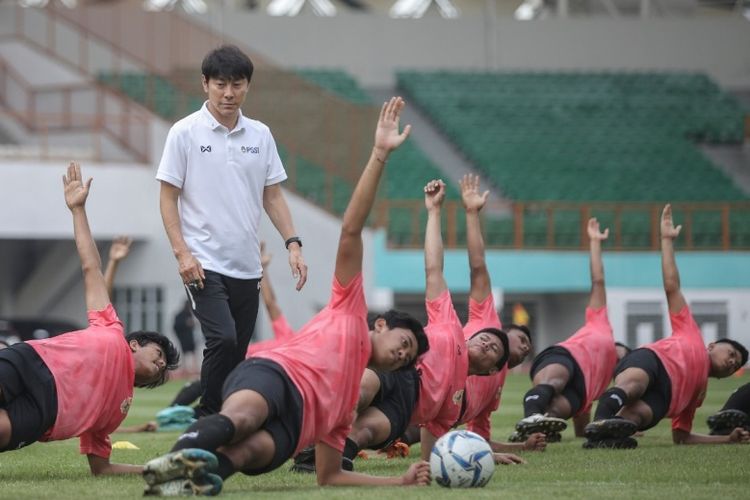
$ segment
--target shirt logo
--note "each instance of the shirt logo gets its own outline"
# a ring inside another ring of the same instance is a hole
[[[122,402],[120,406],[120,410],[122,414],[127,414],[132,403],[132,397],[129,397],[122,401]]]
[[[211,146],[209,145],[207,146],[200,146],[200,149],[202,153],[209,152],[211,152]]]
[[[241,152],[244,153],[259,154],[259,147],[255,146],[256,147],[246,146],[242,146],[241,148]]]
[[[463,397],[464,391],[463,389],[462,389],[455,392],[452,398],[453,403],[456,405],[460,405]]]

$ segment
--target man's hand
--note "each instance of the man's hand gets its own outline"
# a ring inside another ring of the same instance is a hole
[[[602,241],[607,239],[609,234],[609,230],[608,228],[601,232],[599,223],[597,219],[593,217],[589,219],[587,228],[588,236],[590,240],[597,240]]]
[[[293,278],[297,279],[296,290],[300,291],[306,282],[307,278],[308,269],[304,261],[300,247],[297,243],[291,243],[289,246],[289,263],[292,273]]]
[[[441,180],[432,180],[424,187],[425,199],[425,205],[428,211],[436,208],[440,208],[445,196],[445,183]]]
[[[520,457],[514,454],[508,453],[493,453],[493,457],[495,464],[511,465],[516,464],[524,464],[527,462]]]
[[[205,274],[199,261],[190,252],[186,252],[177,256],[178,264],[178,270],[184,284],[192,288],[202,289],[204,286]]]
[[[406,125],[403,132],[399,133],[399,124],[400,114],[405,104],[401,97],[392,97],[389,101],[383,104],[378,121],[375,134],[374,149],[379,159],[384,162],[389,153],[399,147],[409,135],[411,129],[411,125]]]
[[[528,451],[545,451],[547,443],[545,433],[532,433],[527,439],[524,443],[524,449]]]
[[[80,166],[77,162],[71,161],[68,168],[67,174],[63,176],[64,193],[66,204],[70,210],[78,208],[84,207],[93,178],[89,179],[83,184]]]
[[[675,227],[673,223],[671,204],[667,204],[664,208],[661,217],[661,237],[664,238],[673,239],[677,238],[680,232],[682,226],[680,225]]]
[[[112,261],[119,261],[127,257],[129,253],[130,247],[132,243],[132,238],[125,236],[117,236],[112,242],[109,252],[109,259]]]
[[[402,485],[406,486],[411,485],[425,486],[430,484],[431,480],[429,463],[425,461],[420,461],[411,465],[407,471],[402,477]]]
[[[465,174],[459,182],[461,189],[462,200],[466,212],[479,212],[484,206],[487,200],[489,194],[488,190],[480,194],[479,189],[479,176],[470,174]]]
[[[746,444],[750,443],[750,433],[743,428],[735,428],[729,435],[729,443],[735,443]]]

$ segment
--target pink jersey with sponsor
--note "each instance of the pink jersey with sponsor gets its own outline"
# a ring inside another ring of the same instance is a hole
[[[557,345],[566,349],[576,361],[582,373],[585,384],[585,399],[576,415],[590,412],[592,403],[597,400],[610,384],[617,359],[612,329],[608,319],[606,306],[596,309],[587,307],[585,314],[585,324],[572,336]]]
[[[135,376],[134,361],[131,349],[125,339],[123,326],[110,303],[104,310],[88,312],[89,328],[42,340],[28,341],[54,376],[58,403],[56,422],[40,441],[61,440],[80,436],[80,452],[107,458],[111,455],[111,442],[109,436],[125,419],[132,400]]]
[[[468,355],[460,322],[452,304],[450,293],[446,290],[436,299],[426,301],[428,321],[425,331],[429,341],[430,348],[417,362],[416,366],[420,374],[420,390],[417,405],[412,416],[412,423],[425,426],[434,436],[439,437],[446,433],[457,420],[460,413],[463,392],[468,372]]]
[[[499,407],[502,389],[508,370],[507,363],[502,370],[492,375],[484,376],[471,375],[467,378],[464,396],[465,400],[463,413],[457,424],[467,423],[467,429],[489,440],[491,426],[490,419],[492,412]],[[485,328],[493,328],[502,329],[502,325],[494,305],[494,299],[492,293],[480,303],[469,298],[469,315],[468,320],[463,329],[465,340],[468,340],[479,331]]]
[[[254,357],[269,359],[280,364],[299,391],[303,401],[303,417],[301,433],[295,454],[305,447],[320,441],[343,452],[344,442],[350,430],[354,412],[359,395],[360,380],[370,358],[371,344],[367,322],[367,309],[360,272],[345,288],[334,279],[331,299],[326,307],[316,315],[293,337],[270,348],[254,353]]]
[[[280,344],[293,337],[296,334],[287,321],[284,315],[279,315],[271,324],[274,335],[274,339],[269,339],[262,341],[249,344],[246,353],[246,358],[250,357],[255,354],[263,350],[269,349]]]
[[[670,320],[673,331],[672,336],[644,346],[656,353],[661,361],[671,380],[671,401],[667,416],[672,418],[672,429],[679,429],[687,432],[691,431],[696,409],[700,407],[705,397],[710,369],[710,361],[700,329],[694,320],[690,308],[686,306],[677,314],[670,313]]]

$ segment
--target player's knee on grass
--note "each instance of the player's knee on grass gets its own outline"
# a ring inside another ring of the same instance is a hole
[[[241,390],[230,395],[224,402],[220,413],[230,419],[235,427],[235,437],[233,442],[238,442],[243,440],[259,429],[267,419],[269,412],[268,404],[265,398],[257,392],[250,390]]]
[[[244,440],[230,446],[222,447],[217,450],[231,460],[237,470],[250,473],[253,471],[266,468],[273,460],[276,450],[275,443],[271,435],[266,431],[262,430],[252,434]]]

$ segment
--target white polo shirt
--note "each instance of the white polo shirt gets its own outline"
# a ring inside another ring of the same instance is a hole
[[[259,249],[258,228],[263,205],[263,191],[265,187],[284,181],[287,177],[270,130],[264,123],[240,115],[236,127],[230,131],[213,118],[205,102],[202,108],[174,124],[168,134],[156,178],[180,188],[179,211],[183,236],[189,249],[205,269],[238,279],[260,278],[262,274]]]

